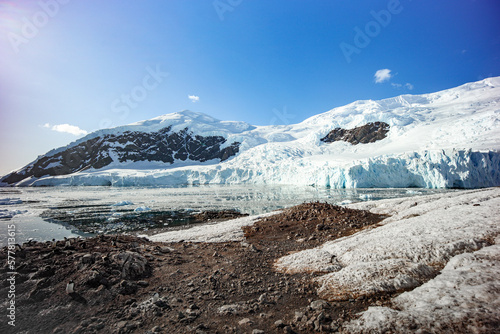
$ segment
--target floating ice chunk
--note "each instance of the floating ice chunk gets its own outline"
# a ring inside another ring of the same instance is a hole
[[[23,214],[27,212],[27,210],[11,210],[4,209],[0,210],[0,219],[8,219],[12,218],[16,215]]]
[[[4,199],[0,199],[0,205],[12,205],[21,204],[24,202],[21,199],[17,198],[2,198]]]
[[[145,206],[139,206],[141,207],[136,207],[138,208],[134,209],[134,212],[142,212],[151,211],[151,209],[149,207]]]
[[[373,196],[372,194],[361,194],[363,195],[359,195],[359,198],[362,200],[370,200],[374,197]]]
[[[122,206],[133,205],[133,202],[126,200],[122,200],[124,201],[121,201],[111,205],[112,206]]]

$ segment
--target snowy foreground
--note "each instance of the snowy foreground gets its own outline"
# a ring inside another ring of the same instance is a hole
[[[319,284],[318,293],[322,298],[330,300],[343,300],[379,293],[407,290],[393,300],[393,308],[383,307],[371,307],[358,318],[345,327],[351,332],[369,332],[378,333],[390,330],[400,333],[411,332],[431,332],[435,333],[455,331],[476,333],[491,332],[500,322],[500,198],[500,188],[483,189],[400,199],[393,199],[352,204],[350,208],[367,209],[375,213],[387,214],[392,216],[382,221],[379,227],[367,229],[356,234],[326,243],[320,247],[292,254],[277,260],[275,266],[277,270],[290,273],[303,272],[324,273],[315,279]],[[150,237],[154,241],[185,241],[214,242],[233,240],[242,240],[241,226],[250,224],[259,217],[254,216],[215,225],[208,225],[195,229],[165,233]]]

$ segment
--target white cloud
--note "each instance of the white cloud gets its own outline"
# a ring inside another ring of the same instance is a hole
[[[54,131],[64,133],[68,133],[77,136],[85,135],[89,133],[88,132],[82,129],[81,129],[77,126],[66,124],[50,125],[49,123],[45,123],[43,126],[44,128],[48,128]]]
[[[381,70],[377,70],[374,76],[375,78],[375,83],[382,83],[388,80],[392,77],[390,69],[379,69]]]
[[[199,96],[193,95],[188,95],[188,98],[194,103],[198,102],[199,100]]]
[[[414,87],[411,83],[407,83],[403,85],[404,84],[396,83],[391,83],[391,86],[395,88],[395,89],[399,89],[403,87],[403,86],[408,90],[413,90],[414,88]]]

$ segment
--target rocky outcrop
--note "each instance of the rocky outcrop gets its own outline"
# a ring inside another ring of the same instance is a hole
[[[64,175],[73,173],[91,168],[98,169],[105,167],[113,162],[121,162],[156,161],[171,164],[178,160],[184,161],[188,160],[204,162],[210,160],[217,159],[224,161],[238,153],[240,143],[234,142],[228,147],[220,148],[227,140],[221,136],[205,136],[195,135],[186,128],[177,132],[171,132],[171,127],[167,127],[156,132],[127,131],[120,134],[108,134],[96,137],[79,143],[55,154],[39,157],[36,161],[20,170],[9,174],[0,181],[10,184],[16,183],[26,178],[33,177]]]
[[[372,143],[384,139],[389,131],[390,125],[384,122],[372,122],[362,126],[351,129],[347,129],[337,128],[328,133],[329,134],[320,140],[327,143],[338,141],[345,141],[350,143],[354,145],[360,144]]]

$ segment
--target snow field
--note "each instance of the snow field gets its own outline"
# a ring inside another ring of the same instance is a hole
[[[320,247],[292,254],[278,259],[275,265],[277,270],[288,273],[305,272],[315,272],[326,273],[315,280],[319,283],[318,293],[321,298],[332,300],[342,300],[384,292],[390,292],[413,289],[437,275],[450,259],[459,254],[473,252],[491,244],[500,231],[500,187],[483,190],[460,192],[450,194],[416,197],[409,199],[399,199],[368,203],[358,203],[349,207],[356,208],[371,207],[371,212],[384,213],[398,213],[384,221],[380,227],[367,229],[356,234],[326,243]]]
[[[345,328],[350,333],[383,333],[388,331],[398,333],[492,333],[498,330],[500,323],[500,256],[500,238],[496,238],[494,245],[483,248],[475,252],[461,254],[452,258],[437,277],[409,292],[405,292],[392,300],[394,308],[382,307],[370,307],[367,311],[363,312],[360,318],[350,322]]]

